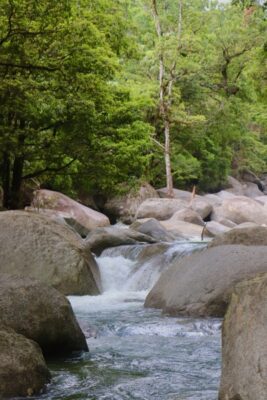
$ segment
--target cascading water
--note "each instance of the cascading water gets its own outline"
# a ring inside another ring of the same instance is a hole
[[[164,268],[175,259],[202,248],[201,244],[178,243],[174,245],[151,245],[125,246],[106,250],[98,259],[104,292],[101,296],[70,297],[71,303],[88,340],[90,352],[78,359],[68,360],[60,365],[51,365],[54,377],[48,393],[40,397],[44,399],[129,400],[213,400],[217,399],[220,370],[220,321],[215,319],[170,318],[162,315],[159,310],[143,309],[143,302],[148,291],[156,281]]]

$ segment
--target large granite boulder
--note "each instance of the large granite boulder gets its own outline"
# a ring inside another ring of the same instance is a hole
[[[255,175],[252,171],[245,169],[244,170],[239,172],[239,176],[241,180],[247,183],[253,183],[257,185],[259,189],[263,192],[264,188],[264,184],[257,175]]]
[[[23,396],[25,397],[40,393],[44,389],[46,384],[50,382],[50,374],[45,363],[40,347],[34,342],[15,332],[11,329],[0,327],[0,398]]]
[[[208,247],[213,247],[223,245],[231,245],[242,244],[248,246],[267,246],[267,227],[259,226],[254,226],[250,227],[245,227],[235,228],[216,237],[209,243]]]
[[[135,221],[131,226],[131,228],[139,232],[154,238],[155,240],[159,241],[168,242],[172,242],[176,237],[177,236],[173,235],[164,228],[159,221],[153,218],[151,218],[144,222],[140,222],[139,220]]]
[[[151,198],[144,201],[139,207],[136,214],[136,218],[140,219],[143,218],[154,218],[158,220],[166,220],[172,217],[174,213],[183,209],[187,207],[188,203],[183,200],[178,199],[158,198]]]
[[[236,195],[239,196],[245,196],[249,197],[254,198],[258,196],[263,196],[263,192],[261,191],[256,183],[252,183],[251,181],[245,182],[246,181],[241,181],[241,182],[234,178],[230,176],[229,176],[227,180],[227,187],[226,191]]]
[[[209,200],[203,196],[197,195],[187,191],[177,189],[173,189],[174,197],[174,199],[181,200],[179,201],[184,201],[186,207],[184,208],[189,207],[195,211],[196,211],[199,216],[204,219],[204,218],[208,217],[212,210],[212,205],[210,201],[209,203]],[[167,189],[163,188],[164,189],[160,189],[156,192],[158,192],[161,198],[168,198]]]
[[[243,195],[244,193],[244,187],[240,181],[239,181],[235,178],[231,176],[229,176],[228,175],[226,184],[225,186],[227,191],[229,191],[234,194],[239,195]]]
[[[146,298],[145,306],[163,309],[164,312],[174,315],[209,316],[222,317],[225,313],[232,292],[234,287],[237,283],[258,273],[267,272],[267,246],[253,246],[229,245],[215,247],[198,252],[179,260],[170,266],[161,276]]]
[[[165,221],[160,221],[161,225],[168,231],[172,234],[179,238],[194,240],[200,240],[209,238],[214,236],[211,233],[205,229],[205,227],[199,225],[184,221],[180,221],[177,217],[177,213],[175,213],[171,218]]]
[[[211,234],[211,235],[215,236],[219,235],[219,237],[222,233],[227,232],[230,230],[231,230],[231,228],[223,224],[216,221],[210,221],[206,223],[205,230]]]
[[[8,211],[0,213],[0,273],[7,273],[35,278],[52,285],[64,294],[74,294],[79,295],[90,294],[94,295],[99,294],[100,286],[100,279],[98,267],[92,255],[85,251],[84,245],[81,239],[67,227],[41,215],[36,214],[24,211]]]
[[[86,247],[95,254],[99,256],[104,249],[111,247],[116,247],[122,245],[132,245],[140,243],[155,243],[156,241],[152,237],[129,228],[123,228],[112,226],[113,227],[102,228],[98,228],[91,232],[90,232],[85,241]]]
[[[89,231],[96,228],[110,225],[109,219],[103,214],[90,208],[83,205],[66,196],[61,193],[44,189],[35,191],[32,203],[32,207],[38,210],[41,209],[45,209],[54,210],[60,212],[66,213],[80,225]]]
[[[174,198],[180,199],[186,201],[188,204],[191,200],[193,196],[192,193],[193,192],[178,189],[174,188],[173,191]],[[159,193],[160,198],[167,198],[169,197],[168,193],[168,189],[165,187],[166,188],[161,188],[157,190],[158,195]]]
[[[138,191],[134,191],[122,196],[117,196],[107,201],[104,206],[104,212],[110,217],[111,221],[115,222],[119,220],[125,223],[130,224],[135,221],[136,213],[138,208],[142,202],[149,198],[155,198],[159,197],[157,192],[151,185],[147,184],[143,184]]]
[[[249,183],[249,182],[244,184],[244,190],[243,188],[244,195],[251,198],[264,197],[264,193],[260,190],[259,189],[258,185],[254,183]]]
[[[253,199],[256,200],[260,203],[260,204],[265,205],[267,204],[267,196],[265,195],[260,195],[262,196],[258,196]]]
[[[200,216],[195,210],[190,207],[188,207],[176,212],[175,212],[171,218],[177,220],[188,222],[194,224],[199,225],[203,227],[205,224],[203,220]]]
[[[258,202],[250,198],[242,196],[236,196],[229,199],[225,199],[221,205],[213,208],[211,219],[219,222],[223,219],[227,219],[232,221],[237,224],[240,224],[244,222],[253,222],[259,224],[267,224],[267,209],[262,205]]]
[[[4,326],[9,327],[28,338],[33,340],[39,344],[45,354],[53,355],[60,354],[68,354],[78,351],[88,351],[87,343],[74,315],[70,304],[66,297],[55,289],[45,284],[29,278],[23,278],[5,275],[0,278],[0,326]]]
[[[222,199],[219,195],[215,194],[207,194],[202,197],[207,200],[209,204],[213,205],[212,206],[212,207],[221,205],[223,200]]]
[[[90,231],[89,229],[82,225],[74,218],[73,218],[71,214],[67,212],[57,211],[58,210],[39,208],[39,209],[32,207],[25,207],[26,212],[31,212],[39,214],[52,219],[57,222],[69,227],[72,230],[76,233],[78,233],[83,239],[87,236]]]
[[[219,400],[266,400],[267,396],[267,337],[266,333],[267,321],[267,273],[245,281],[236,286],[232,295],[230,304],[224,319],[222,333],[222,373],[219,397]]]

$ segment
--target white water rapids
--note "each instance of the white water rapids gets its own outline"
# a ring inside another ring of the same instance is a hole
[[[69,298],[88,342],[90,353],[76,359],[69,360],[49,366],[53,373],[53,381],[47,393],[41,396],[42,399],[51,399],[116,400],[217,400],[220,371],[220,320],[212,319],[173,318],[162,315],[159,310],[144,309],[143,304],[146,295],[158,278],[161,272],[172,260],[191,252],[197,245],[178,243],[174,246],[168,247],[162,252],[155,252],[150,256],[146,254],[147,246],[127,246],[106,250],[98,260],[104,292],[101,296],[86,296]]]

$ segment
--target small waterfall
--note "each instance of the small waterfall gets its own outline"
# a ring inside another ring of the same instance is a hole
[[[158,279],[163,270],[167,268],[172,262],[193,252],[201,250],[206,245],[202,243],[177,242],[174,244],[147,244],[120,246],[112,248],[106,249],[97,260],[99,266],[103,289],[103,293],[99,296],[88,296],[78,297],[70,296],[70,300],[76,311],[81,314],[87,313],[88,307],[93,309],[97,312],[108,309],[124,309],[130,306],[135,307],[136,305],[144,302],[146,296]]]
[[[164,269],[177,260],[203,248],[206,244],[200,243],[178,242],[171,245],[165,244],[123,246],[107,249],[98,259],[104,291],[100,296],[73,296],[69,297],[76,315],[88,341],[90,352],[90,358],[86,355],[84,359],[77,362],[68,369],[65,364],[57,373],[56,378],[60,384],[54,386],[54,397],[44,395],[44,400],[55,398],[78,398],[85,400],[89,398],[126,400],[139,399],[151,399],[164,400],[168,399],[211,400],[218,398],[218,390],[221,366],[220,335],[221,321],[216,319],[174,318],[163,316],[159,310],[144,308],[143,303],[146,295]]]
[[[151,289],[158,279],[162,271],[169,266],[170,263],[195,251],[199,251],[206,245],[201,243],[180,242],[173,245],[166,244],[119,246],[105,250],[97,260],[99,265],[104,292],[117,290],[136,291],[143,291]]]

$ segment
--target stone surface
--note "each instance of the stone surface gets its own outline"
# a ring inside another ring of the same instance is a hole
[[[235,228],[218,236],[210,242],[208,246],[211,247],[223,245],[227,245],[242,244],[248,246],[267,246],[267,227],[257,226],[251,227],[245,227]]]
[[[136,218],[140,219],[141,218],[154,218],[158,220],[166,220],[170,218],[174,213],[183,209],[187,207],[188,203],[186,201],[178,199],[158,198],[151,198],[144,201],[139,207],[136,214]]]
[[[107,201],[104,206],[104,211],[110,218],[114,222],[119,220],[125,223],[130,224],[136,219],[136,213],[138,208],[142,202],[149,198],[155,198],[159,197],[158,193],[152,186],[148,184],[143,184],[137,192],[133,192],[122,196],[118,196]]]
[[[48,217],[64,225],[66,225],[76,233],[78,233],[83,239],[87,236],[90,231],[90,230],[86,228],[74,219],[70,213],[50,209],[46,209],[42,208],[38,209],[33,207],[25,207],[25,210],[29,212],[33,212],[46,217]]]
[[[102,228],[98,228],[91,232],[90,232],[85,241],[86,248],[90,249],[93,253],[99,256],[103,250],[110,247],[114,247],[122,245],[131,245],[139,243],[155,243],[156,241],[152,237],[129,228],[123,228],[112,226],[113,227]]]
[[[260,195],[262,196],[258,196],[253,199],[256,200],[261,204],[263,205],[267,204],[267,196],[265,195]]]
[[[216,221],[208,221],[206,225],[205,230],[209,232],[210,234],[215,236],[220,235],[225,232],[227,232],[232,229]]]
[[[176,212],[172,217],[172,219],[174,219],[187,222],[194,224],[199,225],[203,227],[204,226],[204,222],[203,220],[197,212],[190,207],[188,207],[186,208]]]
[[[227,188],[230,188],[235,190],[230,192],[238,195],[242,195],[244,194],[243,189],[243,185],[235,178],[231,176],[228,176],[227,179]]]
[[[236,198],[237,195],[234,193],[230,191],[230,189],[228,190],[222,190],[219,192],[215,194],[215,195],[221,199],[221,201],[226,200],[232,199]]]
[[[89,231],[96,228],[110,225],[109,219],[103,214],[81,204],[66,196],[61,193],[43,189],[35,191],[32,203],[32,207],[36,209],[49,209],[67,213],[79,224]]]
[[[236,196],[230,199],[224,200],[221,206],[215,207],[211,217],[212,220],[220,221],[222,219],[228,219],[232,221],[237,224],[240,224],[244,222],[253,222],[259,224],[267,224],[267,210],[260,204],[256,201],[250,198],[242,196]]]
[[[34,342],[14,332],[13,330],[0,327],[0,398],[3,398],[19,396],[29,396],[40,393],[44,388],[46,384],[50,381],[50,374],[45,363],[40,347]]]
[[[188,203],[191,201],[192,197],[192,192],[187,191],[174,188],[173,190],[174,196],[174,198],[184,200]],[[158,189],[157,192],[161,198],[166,198],[168,197],[167,193],[167,189],[166,187],[164,188]],[[198,196],[197,194],[196,196]]]
[[[168,231],[174,235],[180,238],[195,240],[201,240],[203,236],[204,239],[209,238],[214,236],[203,227],[199,225],[194,224],[184,221],[177,220],[175,214],[173,217],[168,220],[164,221],[160,221],[161,225]]]
[[[266,333],[267,319],[267,275],[266,273],[240,283],[234,290],[229,307],[224,319],[222,333],[222,373],[220,389],[219,400],[266,400],[267,396],[267,337]]]
[[[39,344],[43,352],[50,355],[62,354],[66,355],[78,351],[88,351],[88,349],[85,338],[78,324],[73,312],[70,304],[66,297],[55,289],[38,281],[28,278],[22,278],[8,275],[0,276],[0,326],[6,326],[11,328],[28,338],[33,340]]]
[[[53,286],[65,294],[75,294],[79,295],[88,294],[98,294],[100,289],[100,277],[98,267],[92,255],[85,251],[83,241],[67,227],[41,215],[36,214],[24,211],[8,211],[0,213],[0,273],[7,273],[36,278]]]
[[[148,235],[152,237],[157,241],[170,242],[174,240],[175,240],[175,236],[168,232],[160,223],[160,222],[153,218],[141,223],[137,221],[131,225],[132,228],[141,233]]]
[[[228,219],[220,219],[220,221],[217,221],[221,224],[230,228],[233,228],[237,226],[237,224],[233,222]]]
[[[161,276],[146,298],[145,306],[163,309],[164,312],[174,315],[209,316],[222,317],[225,313],[232,292],[235,285],[239,282],[260,272],[267,272],[267,246],[253,246],[229,245],[227,246],[220,246],[204,250],[193,254],[177,261],[165,272]]]
[[[223,200],[220,196],[218,196],[215,194],[207,194],[202,197],[207,200],[208,203],[212,205],[212,207],[221,205],[221,204]]]
[[[189,207],[195,211],[196,211],[199,216],[204,219],[205,218],[210,214],[212,210],[212,206],[210,202],[204,197],[199,195],[194,195],[190,192],[176,189],[173,189],[174,195],[174,199],[184,201],[185,205],[184,209]],[[161,198],[168,198],[167,191],[166,187],[162,189],[160,189],[156,192],[158,192]],[[169,217],[171,216],[170,214]],[[138,217],[141,218],[143,217]]]
[[[245,196],[249,196],[247,197],[254,198],[264,196],[263,192],[260,189],[259,191],[258,185],[254,183],[249,183],[249,182],[244,184],[243,192]]]

